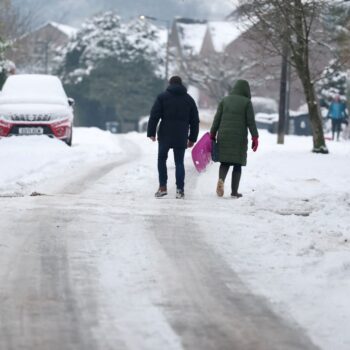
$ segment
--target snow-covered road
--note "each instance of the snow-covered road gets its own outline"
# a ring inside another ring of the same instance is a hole
[[[45,182],[27,182],[21,197],[1,197],[2,217],[0,225],[0,349],[56,350],[139,349],[287,350],[317,349],[316,345],[323,349],[346,350],[350,340],[343,329],[349,326],[347,303],[342,310],[330,310],[326,315],[327,306],[319,302],[328,293],[328,308],[337,307],[349,293],[349,285],[345,280],[349,247],[345,242],[350,223],[344,220],[349,203],[344,167],[322,173],[324,159],[308,153],[302,138],[283,152],[273,146],[269,135],[261,137],[266,145],[252,161],[242,185],[246,197],[239,201],[217,199],[215,195],[216,167],[198,177],[187,158],[187,197],[185,201],[174,200],[174,186],[168,199],[153,199],[156,184],[155,163],[156,148],[140,135],[132,134],[115,138],[105,149],[101,143],[98,153],[79,164],[85,153],[72,149],[79,162],[62,170],[58,177],[45,175]],[[336,145],[335,155],[328,158],[332,169],[349,156],[349,147],[344,150]],[[338,180],[340,184],[324,184],[326,175]],[[290,166],[275,173],[273,160],[279,161],[279,166]],[[331,268],[338,273],[338,279],[324,275]],[[315,229],[315,224],[327,212],[329,222],[324,221]],[[25,195],[35,191],[47,195],[34,197]],[[301,162],[303,167],[314,162],[311,168],[294,167]],[[337,192],[341,186],[345,187],[345,195]],[[343,281],[341,288],[332,285]],[[337,215],[331,212],[337,206]],[[325,320],[318,320],[323,313]],[[285,194],[280,192],[286,186]]]

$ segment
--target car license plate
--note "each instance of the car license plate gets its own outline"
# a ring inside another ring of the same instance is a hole
[[[43,129],[42,127],[21,127],[23,128],[19,128],[19,135],[43,135],[44,130]]]

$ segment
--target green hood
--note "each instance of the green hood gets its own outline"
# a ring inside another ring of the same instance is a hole
[[[244,80],[238,80],[235,85],[231,93],[231,94],[240,95],[246,97],[250,99],[251,98],[251,94],[250,87],[248,81]]]

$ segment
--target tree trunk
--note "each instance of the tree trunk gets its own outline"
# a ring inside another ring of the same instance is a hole
[[[326,145],[324,136],[322,120],[320,111],[311,74],[309,63],[309,48],[310,40],[309,42],[310,29],[307,25],[307,19],[303,0],[294,0],[294,22],[295,28],[293,28],[293,32],[296,36],[295,45],[293,42],[293,38],[290,36],[290,41],[294,58],[294,61],[298,75],[302,83],[307,103],[309,113],[309,117],[313,134],[313,152],[316,153],[328,154],[329,152]]]
[[[311,75],[309,64],[308,45],[301,41],[300,45],[302,54],[295,58],[296,67],[298,75],[302,83],[307,104],[309,113],[309,117],[312,129],[313,135],[313,152],[315,153],[328,154],[329,152],[325,142],[322,119],[319,107],[314,85],[312,80]]]
[[[349,112],[350,110],[350,70],[348,70],[347,75],[347,106]],[[350,118],[348,115],[348,122],[349,122],[345,129],[344,134],[343,132],[343,137],[347,140],[349,140],[350,138]]]
[[[4,84],[6,80],[6,73],[4,68],[0,66],[0,91],[1,91]]]
[[[316,153],[328,154],[329,152],[326,145],[324,136],[323,125],[319,107],[314,87],[314,85],[311,81],[310,75],[306,73],[301,79],[307,101],[309,116],[312,128],[313,134],[313,152]]]
[[[278,133],[277,144],[284,144],[284,141],[286,129],[286,123],[288,115],[288,111],[289,107],[287,105],[288,77],[288,47],[286,46],[283,53],[282,58],[281,78],[280,87],[279,115],[278,128]]]

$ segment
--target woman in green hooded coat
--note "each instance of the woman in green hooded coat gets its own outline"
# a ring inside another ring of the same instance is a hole
[[[251,93],[249,83],[245,80],[238,80],[235,85],[231,93],[220,102],[210,132],[212,139],[217,139],[218,146],[219,162],[221,163],[219,173],[219,178],[217,186],[217,193],[220,198],[224,195],[224,183],[228,172],[231,166],[233,166],[232,180],[231,185],[231,196],[237,198],[243,197],[238,191],[241,175],[241,167],[247,165],[248,135],[248,129],[252,137],[252,148],[255,153],[258,147],[258,138],[259,136],[255,121],[255,117],[253,107],[251,100]]]

